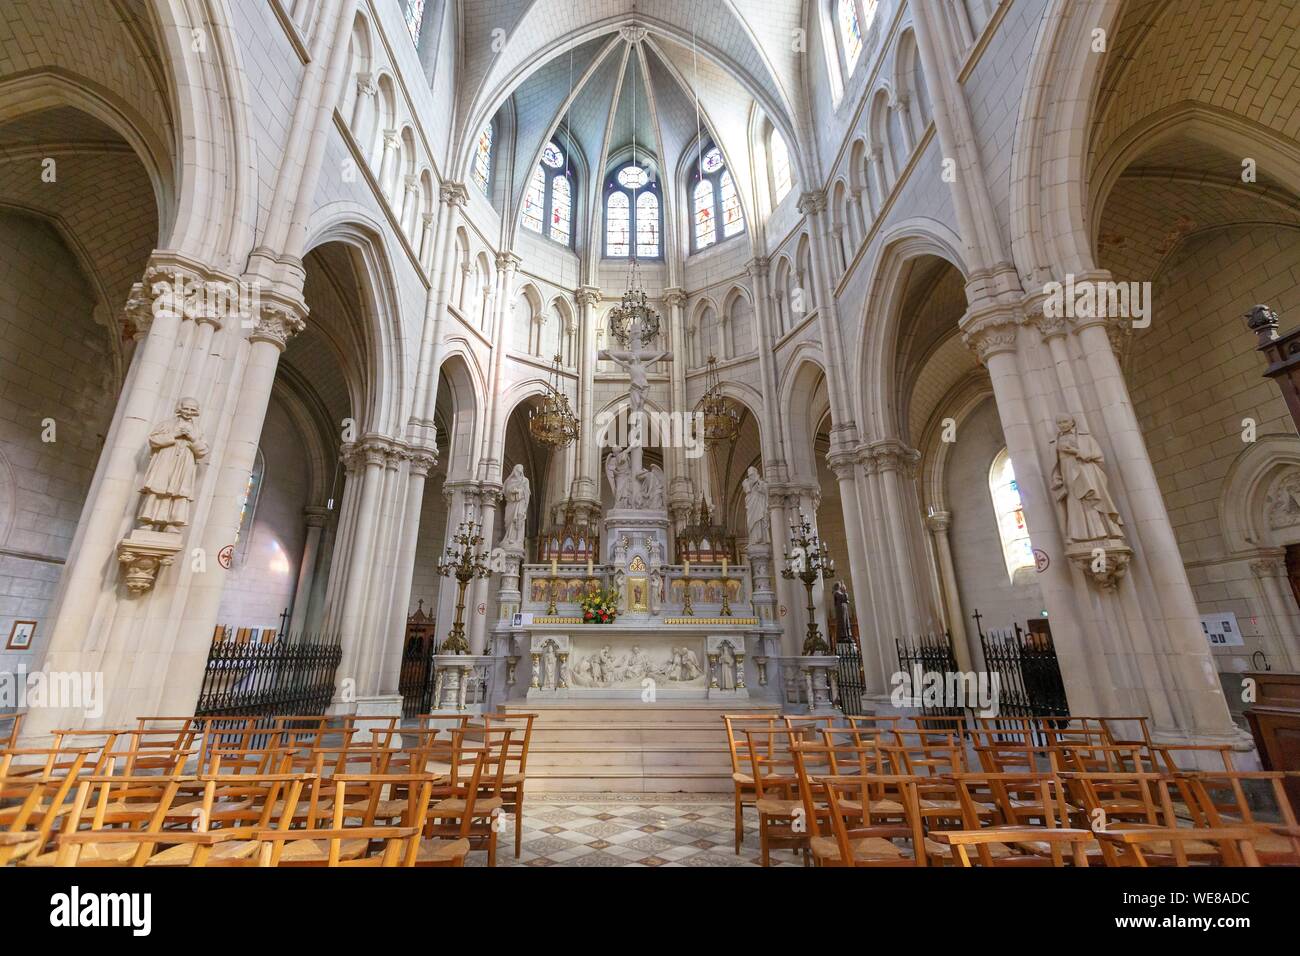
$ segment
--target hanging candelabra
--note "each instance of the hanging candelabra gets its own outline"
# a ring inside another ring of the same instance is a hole
[[[531,436],[541,444],[557,449],[564,448],[575,442],[579,432],[579,425],[567,398],[560,389],[561,355],[556,354],[553,359],[550,379],[547,384],[547,391],[542,397],[540,405],[530,410],[528,425]]]
[[[824,542],[820,541],[801,510],[797,520],[791,519],[789,550],[784,553],[785,566],[780,573],[788,580],[798,579],[805,585],[807,596],[807,634],[802,652],[804,656],[827,655],[831,652],[829,646],[819,631],[813,597],[813,588],[818,579],[829,580],[835,576],[835,567]]]
[[[461,524],[437,566],[438,575],[456,578],[458,587],[454,621],[450,633],[438,650],[443,654],[468,654],[470,649],[464,633],[463,613],[466,588],[472,579],[488,577],[490,570],[486,563],[486,554],[479,549],[483,539],[480,533],[481,526],[471,520]]]
[[[725,396],[721,385],[716,356],[710,355],[707,360],[706,375],[706,390],[694,409],[701,416],[703,424],[703,437],[706,443],[713,444],[733,441],[738,435],[741,417],[740,411],[732,401]]]

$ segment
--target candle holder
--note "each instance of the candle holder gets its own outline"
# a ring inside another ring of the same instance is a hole
[[[557,603],[558,587],[560,579],[554,572],[549,578],[548,594],[549,600],[547,611],[547,616],[554,616],[558,614]]]
[[[724,571],[724,575],[721,579],[722,589],[721,607],[719,612],[721,617],[732,617],[732,610],[729,601],[729,582],[735,579],[726,576]]]
[[[478,549],[484,540],[480,533],[481,526],[471,520],[461,524],[450,545],[446,546],[444,558],[437,565],[438,575],[445,577],[456,577],[458,588],[454,621],[450,633],[438,650],[443,654],[468,654],[471,650],[465,637],[463,617],[465,592],[469,582],[476,578],[486,578],[491,572],[486,563],[486,554]]]
[[[830,648],[818,629],[813,593],[813,588],[818,579],[829,580],[835,576],[834,562],[830,558],[825,544],[819,539],[801,510],[798,515],[798,521],[791,520],[790,550],[784,553],[785,566],[781,571],[782,577],[788,580],[798,579],[805,585],[807,597],[807,633],[802,652],[804,656],[830,655]]]
[[[680,579],[683,585],[683,615],[693,617],[694,615],[690,586],[693,579],[688,575],[684,574]]]

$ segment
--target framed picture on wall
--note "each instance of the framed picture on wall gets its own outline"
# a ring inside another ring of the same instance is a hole
[[[7,650],[26,650],[31,647],[37,623],[36,621],[18,620],[12,626],[6,647]]]

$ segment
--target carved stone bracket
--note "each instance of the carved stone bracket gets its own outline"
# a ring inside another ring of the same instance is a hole
[[[1133,553],[1131,548],[1121,539],[1106,539],[1088,542],[1077,542],[1067,546],[1066,555],[1084,574],[1090,582],[1103,591],[1114,591],[1127,572]]]
[[[118,560],[122,568],[123,580],[131,595],[141,595],[153,589],[159,569],[172,564],[175,557],[181,550],[183,540],[180,532],[137,529],[119,542],[117,549]]]

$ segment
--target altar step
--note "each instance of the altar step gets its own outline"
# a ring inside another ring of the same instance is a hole
[[[730,757],[722,717],[724,713],[779,713],[777,707],[743,701],[704,704],[697,701],[668,701],[657,703],[594,701],[517,701],[505,705],[506,710],[536,713],[527,772],[529,793],[586,792],[732,792]]]

